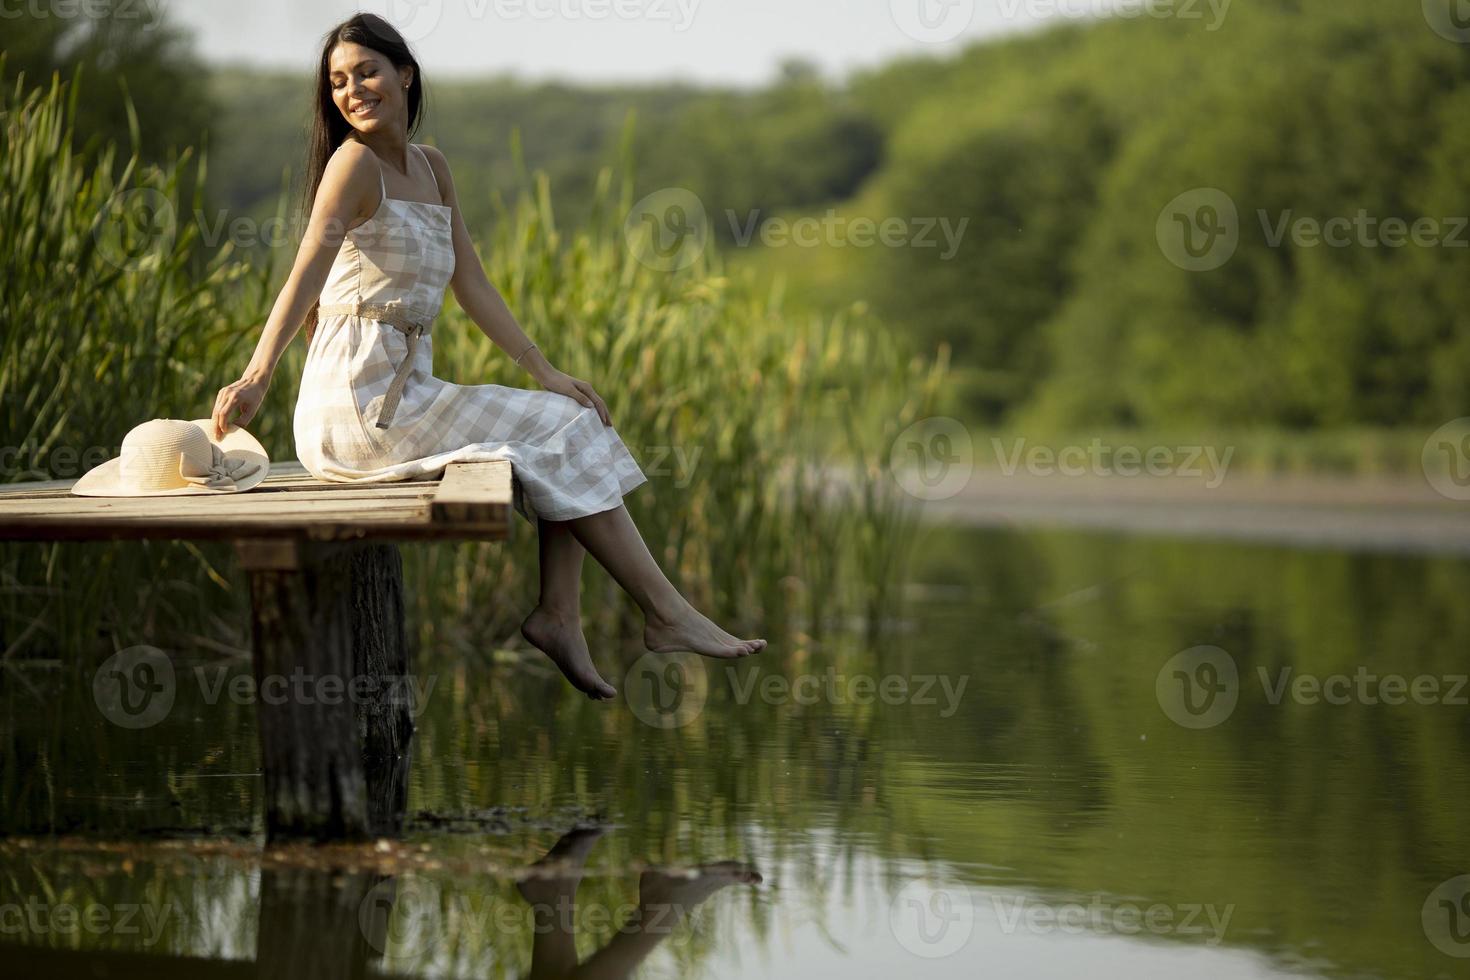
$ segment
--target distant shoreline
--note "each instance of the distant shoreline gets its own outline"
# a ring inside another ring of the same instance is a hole
[[[1151,476],[1039,476],[977,467],[962,491],[943,499],[914,499],[921,520],[985,527],[1041,528],[1049,527],[1253,541],[1294,546],[1470,556],[1470,500],[1453,500],[1441,495],[1421,477],[1343,477],[1231,474],[1212,489],[1199,479]]]

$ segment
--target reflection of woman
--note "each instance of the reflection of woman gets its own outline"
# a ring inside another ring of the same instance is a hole
[[[539,531],[541,600],[522,625],[522,634],[555,662],[572,684],[596,699],[616,694],[592,664],[580,626],[579,597],[582,561],[589,550],[637,602],[645,615],[645,642],[652,651],[688,650],[715,657],[740,657],[760,650],[765,640],[736,638],[693,608],[660,571],[620,499],[647,479],[612,426],[606,405],[589,383],[558,371],[527,338],[486,276],[460,212],[449,165],[440,151],[408,142],[418,120],[424,87],[418,63],[397,31],[376,15],[359,14],[330,31],[321,54],[308,180],[309,221],[294,267],[271,312],[254,355],[241,378],[220,390],[213,413],[217,430],[251,421],[264,397],[279,357],[309,313],[308,353],[293,425],[297,451],[305,468],[324,481],[360,482],[431,478],[451,461],[509,459],[521,489],[516,507]],[[542,392],[497,385],[458,385],[433,377],[429,324],[441,306],[446,284],[470,318],[540,384]]]
[[[566,977],[589,978],[624,978],[701,903],[721,889],[734,884],[759,884],[763,877],[751,867],[737,862],[720,862],[699,867],[692,872],[672,874],[657,870],[644,871],[639,878],[639,904],[625,920],[615,924],[616,936],[579,965],[575,939],[576,894],[588,853],[602,831],[573,831],[562,838],[517,887],[535,915],[530,980]]]

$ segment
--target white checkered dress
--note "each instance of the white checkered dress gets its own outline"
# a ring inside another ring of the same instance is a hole
[[[395,371],[408,353],[408,338],[390,323],[350,312],[321,316],[309,348],[294,418],[294,434],[300,462],[318,479],[337,482],[373,482],[436,478],[448,462],[505,459],[513,464],[516,510],[534,525],[537,519],[564,520],[610,510],[647,478],[613,427],[603,425],[596,411],[560,394],[491,384],[459,385],[432,376],[432,335],[426,332],[418,342],[400,401],[387,428],[375,427]],[[388,198],[384,183],[383,202],[373,218],[347,233],[319,300],[323,306],[358,302],[402,307],[411,318],[428,324],[436,316],[455,266],[449,206]]]

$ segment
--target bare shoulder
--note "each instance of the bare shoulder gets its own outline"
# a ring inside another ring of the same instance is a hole
[[[315,196],[312,208],[314,221],[343,222],[347,228],[354,227],[355,220],[370,217],[380,205],[380,168],[375,155],[369,147],[354,140],[344,140],[327,159]]]
[[[437,170],[441,170],[447,174],[448,170],[448,164],[447,160],[441,151],[436,147],[426,144],[415,144],[421,149],[432,166]]]
[[[321,188],[330,188],[342,195],[351,198],[373,199],[377,197],[380,184],[380,163],[372,150],[362,143],[349,139],[342,142],[327,160],[323,174]]]
[[[361,169],[376,172],[379,166],[376,156],[371,149],[359,141],[347,138],[336,148],[328,159],[327,166],[329,170],[335,168],[340,171],[349,172]]]
[[[429,163],[446,203],[452,205],[454,201],[454,184],[447,159],[438,148],[424,144],[415,144],[420,147]]]
[[[328,159],[323,175],[323,182],[331,181],[340,184],[346,189],[356,185],[365,190],[377,186],[380,168],[380,164],[372,150],[362,143],[349,139],[342,142]]]

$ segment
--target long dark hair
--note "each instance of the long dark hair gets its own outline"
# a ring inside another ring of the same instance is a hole
[[[423,73],[415,56],[400,33],[380,16],[370,13],[360,13],[331,29],[324,37],[316,81],[315,105],[306,154],[305,176],[299,209],[301,230],[305,233],[327,162],[346,137],[354,131],[334,102],[330,79],[330,58],[333,50],[339,43],[355,43],[371,49],[388,58],[396,68],[413,67],[412,80],[407,92],[409,113],[408,136],[411,141],[421,126],[427,107]],[[305,320],[307,343],[311,340],[317,321],[319,303],[314,302]]]

